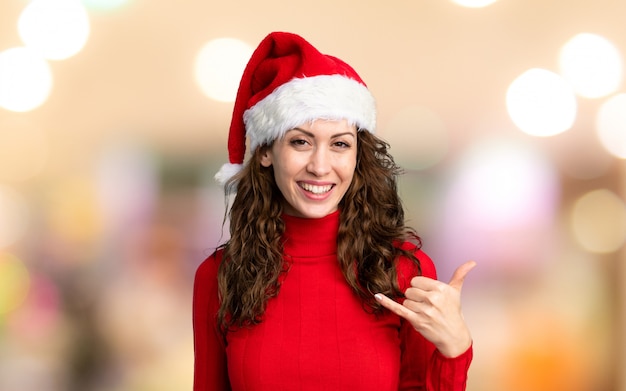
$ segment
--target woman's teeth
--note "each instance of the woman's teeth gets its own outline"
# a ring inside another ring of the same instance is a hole
[[[305,190],[311,192],[315,194],[322,194],[327,192],[331,190],[332,186],[333,185],[325,185],[323,186],[313,185],[305,183],[299,183],[299,186]]]

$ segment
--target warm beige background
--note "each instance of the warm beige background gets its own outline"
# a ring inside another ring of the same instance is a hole
[[[224,206],[219,190],[208,178],[226,158],[225,141],[232,105],[213,101],[202,95],[193,78],[193,63],[198,49],[211,38],[234,37],[254,45],[273,29],[300,33],[324,52],[341,57],[357,69],[378,99],[380,135],[396,114],[408,106],[423,106],[438,114],[450,135],[450,149],[443,162],[423,175],[432,185],[474,140],[495,134],[526,141],[549,156],[559,174],[559,212],[550,234],[559,241],[548,250],[539,247],[532,267],[511,266],[524,274],[509,273],[506,266],[489,262],[476,269],[465,294],[466,314],[476,338],[476,356],[468,387],[469,391],[562,390],[599,391],[626,390],[626,379],[620,378],[625,361],[623,251],[600,255],[587,253],[572,239],[568,219],[572,201],[588,191],[605,187],[625,198],[626,163],[603,153],[592,130],[596,111],[603,100],[579,99],[580,111],[573,129],[559,136],[536,140],[519,132],[507,116],[504,98],[509,83],[524,71],[535,66],[557,71],[559,47],[581,31],[603,35],[626,54],[626,0],[501,0],[484,9],[465,9],[445,0],[200,1],[132,0],[115,12],[91,12],[92,31],[84,50],[72,58],[51,63],[55,85],[46,104],[26,114],[0,110],[0,131],[37,129],[45,140],[38,146],[28,142],[21,154],[11,154],[11,164],[39,164],[26,179],[4,175],[0,184],[16,189],[27,201],[30,211],[29,225],[20,241],[1,251],[18,255],[36,276],[50,284],[39,300],[52,296],[49,313],[18,309],[0,318],[0,390],[177,390],[190,388],[192,357],[189,290],[194,269],[218,239]],[[21,45],[15,22],[26,0],[3,0],[0,4],[0,50]],[[416,226],[426,239],[436,236],[435,223],[421,220],[442,188],[428,187],[429,196],[406,200]],[[444,279],[461,259],[437,259]],[[593,176],[582,180],[571,173],[592,166],[600,167]],[[424,244],[433,255],[446,253],[435,239]],[[102,191],[115,201],[101,207]],[[140,176],[145,163],[155,178]],[[124,171],[125,162],[141,172],[135,181],[134,170]],[[420,142],[419,130],[406,143]],[[118,170],[109,168],[116,161]]]

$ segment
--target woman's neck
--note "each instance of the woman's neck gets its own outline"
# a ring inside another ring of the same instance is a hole
[[[339,210],[324,217],[317,219],[303,218],[284,214],[282,217],[285,224],[285,233],[283,237],[284,252],[287,255],[298,257],[315,257],[336,254],[337,246],[337,234],[339,226]]]

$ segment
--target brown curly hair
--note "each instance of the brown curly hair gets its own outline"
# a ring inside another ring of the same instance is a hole
[[[412,251],[402,250],[398,243],[410,239],[419,249],[421,242],[415,231],[405,224],[403,207],[397,191],[397,176],[402,172],[388,151],[390,145],[367,131],[358,131],[357,136],[357,163],[353,180],[340,204],[340,222],[337,240],[337,257],[347,283],[361,300],[365,310],[378,314],[383,311],[372,295],[379,292],[395,298],[404,297],[398,286],[395,262],[399,256],[406,256],[420,266]],[[261,321],[268,300],[279,293],[279,275],[288,272],[288,265],[283,260],[281,239],[285,226],[281,217],[283,197],[275,182],[272,168],[260,165],[260,156],[266,146],[259,147],[240,173],[231,179],[226,185],[226,193],[237,191],[228,214],[230,222],[230,239],[223,246],[223,257],[218,272],[220,307],[218,313],[218,323],[224,333],[233,328],[257,324]]]

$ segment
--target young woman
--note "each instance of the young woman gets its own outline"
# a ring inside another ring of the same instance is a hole
[[[467,374],[472,358],[472,338],[461,313],[460,296],[463,279],[475,264],[471,261],[459,267],[448,284],[438,281],[434,264],[420,248],[420,239],[406,224],[395,181],[400,170],[387,150],[388,145],[374,135],[376,118],[375,102],[364,82],[350,66],[336,57],[322,54],[299,35],[277,32],[268,35],[254,52],[242,76],[229,133],[229,160],[216,176],[228,193],[237,192],[229,211],[230,239],[200,265],[196,274],[193,309],[195,353],[194,390],[377,390],[465,390]],[[251,157],[244,163],[246,137],[250,144]]]

